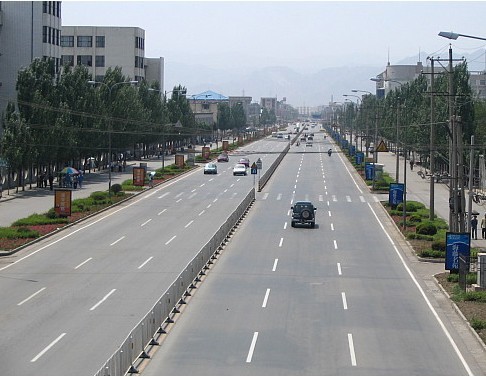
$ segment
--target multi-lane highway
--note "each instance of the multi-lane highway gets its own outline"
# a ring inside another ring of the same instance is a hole
[[[312,147],[293,146],[265,189],[257,195],[257,201],[234,237],[163,342],[143,371],[144,375],[461,375],[481,372],[474,359],[457,345],[461,343],[456,334],[439,315],[384,226],[378,214],[380,204],[347,169],[340,154],[326,155],[331,143],[318,134]],[[311,200],[317,208],[315,229],[290,227],[290,207],[295,200]]]
[[[253,176],[235,177],[231,172],[239,156],[230,156],[230,162],[218,164],[219,172],[216,176],[206,175],[200,169],[136,197],[132,200],[44,240],[6,260],[0,266],[0,277],[2,288],[0,292],[0,355],[1,375],[87,375],[96,373],[118,347],[131,330],[157,301],[187,264],[224,222],[253,187]],[[251,161],[261,157],[265,171],[288,144],[286,140],[266,139],[248,145],[239,154],[247,154]]]

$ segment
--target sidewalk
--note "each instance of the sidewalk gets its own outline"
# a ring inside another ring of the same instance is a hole
[[[407,160],[406,169],[406,182],[407,200],[417,201],[425,204],[427,208],[430,208],[430,178],[423,179],[416,173],[421,169],[415,165],[413,170],[410,169],[409,160]],[[449,219],[449,187],[443,183],[434,183],[434,207],[436,215],[443,219],[448,223]],[[383,170],[395,179],[396,173],[396,154],[391,152],[378,152],[378,163],[384,165]],[[478,240],[471,239],[471,247],[486,248],[486,240],[481,239],[481,234],[480,221],[486,212],[486,208],[473,202],[472,209],[478,211]],[[404,157],[399,157],[399,182],[404,183],[404,171],[405,166]],[[467,207],[467,194],[466,192],[466,209]]]
[[[4,190],[0,199],[0,227],[8,227],[16,220],[27,217],[35,213],[42,214],[54,207],[54,190],[52,191],[48,188],[37,188],[37,185],[33,184],[31,190],[27,184],[24,191],[20,188],[17,194],[15,188],[8,191]],[[107,191],[108,187],[109,175],[108,170],[85,173],[82,188],[74,189],[72,197],[74,199],[88,198],[94,191]],[[133,178],[132,171],[134,167],[139,167],[141,163],[147,163],[147,171],[153,171],[162,167],[162,159],[153,158],[149,159],[136,161],[128,161],[125,172],[121,172],[115,171],[111,173],[112,185],[116,183],[120,184],[124,181]],[[173,164],[175,159],[174,155],[165,156],[165,167]],[[55,181],[54,189],[58,187]]]

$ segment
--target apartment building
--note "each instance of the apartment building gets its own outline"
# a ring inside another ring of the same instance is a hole
[[[102,81],[108,68],[117,66],[121,68],[123,74],[132,80],[142,81],[147,78],[147,72],[151,81],[158,81],[163,89],[163,58],[145,58],[145,31],[137,27],[115,27],[93,26],[62,26],[61,44],[62,50],[62,65],[67,64],[71,66],[83,65],[87,67],[95,81]]]
[[[8,102],[16,100],[17,96],[15,89],[19,70],[28,67],[35,58],[54,58],[57,73],[60,67],[61,55],[61,1],[0,1],[0,115],[4,112]]]

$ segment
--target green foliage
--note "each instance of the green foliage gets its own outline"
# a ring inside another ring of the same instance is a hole
[[[116,195],[122,191],[122,187],[121,185],[117,183],[118,184],[113,184],[111,187],[111,191]]]
[[[96,191],[92,193],[89,198],[96,202],[102,202],[110,198],[108,192],[102,191]]]
[[[45,215],[35,213],[31,215],[26,218],[20,219],[11,224],[13,225],[11,226],[23,226],[42,225],[49,224],[66,223],[69,221],[65,218],[51,218]]]
[[[474,301],[479,302],[486,303],[486,291],[466,291],[462,296],[462,300],[467,301]]]
[[[31,238],[38,238],[40,235],[40,233],[36,231],[23,227],[14,228],[10,227],[11,228],[0,228],[0,238],[14,239]]]
[[[450,282],[457,283],[459,280],[459,275],[456,273],[450,273],[447,277],[447,281]]]
[[[416,230],[416,234],[428,235],[432,236],[437,233],[437,228],[435,224],[429,221],[425,221],[417,225]]]
[[[486,321],[474,317],[470,320],[470,324],[473,329],[477,331],[480,331],[486,328]]]
[[[433,241],[434,239],[434,237],[430,235],[422,234],[411,232],[409,233],[407,233],[407,239],[413,239],[429,241]]]
[[[408,213],[415,212],[421,209],[424,209],[425,207],[426,206],[422,203],[415,201],[407,201],[406,206],[406,212]],[[403,211],[403,203],[399,203],[397,206],[397,210]]]
[[[442,240],[435,240],[433,241],[431,246],[432,248],[432,250],[441,251],[445,252],[446,250],[446,243],[445,239],[440,239]]]
[[[412,214],[408,220],[409,223],[417,224],[421,222],[422,221],[422,217],[420,215],[416,214],[413,215]]]
[[[433,250],[429,249],[425,249],[418,253],[419,255],[420,256],[426,258],[444,258],[445,256],[445,252],[441,251]]]

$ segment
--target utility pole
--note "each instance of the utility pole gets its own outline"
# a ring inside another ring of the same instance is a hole
[[[430,103],[430,163],[430,172],[431,176],[430,183],[430,201],[429,206],[430,210],[429,214],[429,218],[432,222],[434,220],[435,212],[435,189],[434,185],[435,175],[435,139],[434,110],[434,59],[430,57],[431,65],[431,69],[430,92],[431,96]]]

